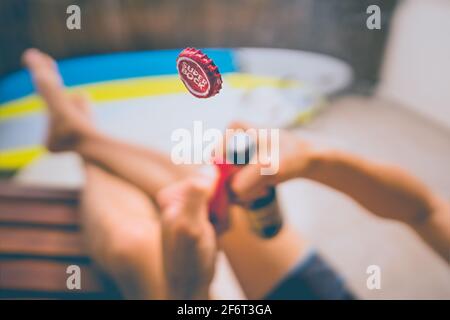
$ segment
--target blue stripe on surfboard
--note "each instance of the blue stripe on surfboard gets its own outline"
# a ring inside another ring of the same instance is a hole
[[[164,50],[120,53],[105,54],[62,60],[58,62],[58,67],[67,86],[74,86],[91,83],[112,80],[150,76],[177,74],[175,61],[181,50],[177,49],[172,50]],[[26,96],[34,92],[29,72],[25,70],[21,70],[7,76],[0,80],[0,105],[9,101]],[[218,66],[221,73],[233,72],[238,71],[232,49],[205,49],[204,51],[215,63]]]

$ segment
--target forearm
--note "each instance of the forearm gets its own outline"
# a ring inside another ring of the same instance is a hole
[[[322,183],[349,196],[368,210],[379,216],[399,220],[408,223],[412,223],[425,220],[433,211],[431,192],[420,182],[397,167],[377,164],[347,153],[336,151],[312,152],[310,163],[299,176]]]
[[[399,168],[373,163],[355,156],[337,151],[327,151],[310,154],[310,163],[300,176],[319,182],[346,194],[364,207],[378,216],[404,222],[414,229],[431,247],[445,259],[449,261],[450,239],[450,211],[447,203],[437,197],[422,183]]]
[[[427,243],[431,247],[439,254],[441,255],[443,259],[450,263],[450,211],[449,204],[443,200],[437,198],[435,202],[435,209],[432,215],[427,220],[410,225]]]

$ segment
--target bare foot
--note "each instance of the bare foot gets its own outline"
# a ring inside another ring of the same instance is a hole
[[[83,138],[94,131],[94,127],[90,115],[90,108],[89,103],[86,97],[79,93],[70,94],[66,92],[55,62],[51,57],[35,49],[29,49],[23,55],[23,62],[30,70],[36,89],[46,103],[49,114],[49,121],[47,138],[46,143],[48,149],[54,152],[74,150]]]
[[[85,96],[79,93],[74,93],[69,96],[70,102],[63,107],[67,108],[71,108],[70,112],[59,113],[50,111],[48,128],[46,140],[46,145],[49,150],[53,152],[57,152],[75,150],[77,145],[79,145],[82,139],[90,132],[94,131],[93,123],[91,118],[89,101]]]

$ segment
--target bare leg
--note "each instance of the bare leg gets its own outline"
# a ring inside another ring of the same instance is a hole
[[[86,167],[86,185],[83,191],[81,200],[82,214],[82,219],[87,247],[95,261],[116,280],[126,298],[139,299],[160,299],[165,298],[165,288],[164,275],[162,267],[161,234],[160,223],[154,206],[144,193],[128,183],[87,162]]]
[[[232,228],[225,233],[219,240],[219,244],[224,251],[237,278],[244,292],[249,299],[263,299],[275,287],[300,260],[306,254],[307,242],[287,223],[276,237],[269,239],[262,239],[256,235],[249,231],[250,227],[243,211],[240,207],[233,207],[230,213],[232,221]]]
[[[48,148],[52,151],[61,151],[70,150],[78,152],[88,162],[97,164],[129,182],[149,196],[153,198],[160,189],[190,174],[194,169],[174,165],[168,157],[157,152],[130,145],[110,138],[96,131],[88,117],[88,104],[83,97],[76,95],[70,96],[65,92],[51,58],[41,53],[28,51],[24,57],[25,62],[32,72],[37,89],[47,103],[51,121],[48,142]],[[233,224],[231,229],[219,240],[247,296],[255,299],[264,297],[296,263],[304,252],[304,242],[287,226],[275,239],[263,240],[251,234],[244,215],[238,211],[232,212]],[[126,210],[117,210],[111,207],[116,201],[109,203],[114,197],[119,196],[120,191],[109,193],[108,200],[102,193],[102,187],[92,182],[99,180],[98,176],[103,176],[103,184],[107,177],[111,182],[112,177],[99,169],[88,165],[87,173],[88,181],[83,199],[86,213],[96,212],[85,216],[88,239],[94,239],[95,229],[108,214],[109,210],[116,212],[115,225],[102,224],[103,232],[112,236],[116,233],[115,226],[125,234],[129,227],[123,214]],[[103,262],[102,254],[110,248],[106,236],[99,236],[93,254],[107,271],[109,266],[115,263]],[[129,261],[141,262],[140,253],[132,250],[133,245],[126,246],[126,241],[119,251],[128,256],[128,249],[132,251]],[[121,275],[130,273],[122,273],[119,267],[109,271],[116,276],[126,289],[127,280]],[[94,210],[96,206],[107,208],[101,213]],[[127,205],[120,202],[116,206]]]
[[[112,172],[116,175],[132,183],[149,195],[150,197],[154,198],[160,189],[181,179],[192,173],[195,169],[184,166],[174,165],[168,157],[153,150],[146,149],[119,141],[106,136],[95,131],[94,133],[85,135],[80,139],[80,143],[75,146],[73,150],[82,156],[86,160],[97,164]]]
[[[180,179],[193,171],[193,167],[181,166],[175,166],[167,155],[155,151],[132,145],[116,140],[102,134],[95,129],[89,116],[89,103],[84,96],[77,94],[68,94],[63,85],[55,63],[51,57],[36,50],[32,49],[25,53],[23,59],[32,74],[35,85],[38,91],[47,104],[50,121],[47,142],[47,146],[50,151],[75,151],[85,159],[98,165],[134,184],[150,196],[154,197],[159,189]]]

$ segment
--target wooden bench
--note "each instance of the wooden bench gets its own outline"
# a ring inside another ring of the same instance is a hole
[[[9,183],[0,183],[0,299],[115,299],[121,298],[120,292],[110,278],[98,270],[86,254],[83,244],[78,219],[78,190],[60,190],[25,187]],[[67,278],[71,275],[65,272],[70,265],[78,265],[81,270],[81,289],[68,290],[66,283]]]

